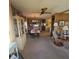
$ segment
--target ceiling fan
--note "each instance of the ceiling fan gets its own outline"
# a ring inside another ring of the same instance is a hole
[[[46,14],[51,14],[51,12],[46,12],[48,8],[42,8],[41,10],[41,14],[39,15]]]

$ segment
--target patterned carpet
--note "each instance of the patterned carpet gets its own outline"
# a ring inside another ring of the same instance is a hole
[[[23,51],[22,54],[24,58],[25,59],[69,59],[69,51],[68,50],[63,48],[57,47],[54,45],[53,44],[49,37],[44,37],[36,38],[32,38],[28,36],[27,38],[27,42]]]

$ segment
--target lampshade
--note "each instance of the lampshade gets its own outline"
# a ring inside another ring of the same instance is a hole
[[[46,26],[46,23],[44,23],[44,26]]]
[[[54,23],[54,26],[58,26],[58,23]]]

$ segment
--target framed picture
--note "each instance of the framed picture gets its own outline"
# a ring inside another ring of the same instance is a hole
[[[18,59],[19,57],[19,55],[16,43],[14,42],[10,44],[9,51],[9,59]]]
[[[64,25],[64,21],[59,21],[59,26],[63,27]]]

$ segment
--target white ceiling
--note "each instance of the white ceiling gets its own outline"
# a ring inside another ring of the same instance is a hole
[[[69,0],[11,0],[12,3],[15,8],[25,13],[26,12],[27,13],[28,12],[32,13],[30,12],[34,13],[32,12],[37,12],[37,13],[41,11],[41,8],[47,7],[47,9],[48,7],[47,12],[51,12],[52,14],[64,11],[69,9]]]

